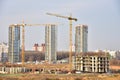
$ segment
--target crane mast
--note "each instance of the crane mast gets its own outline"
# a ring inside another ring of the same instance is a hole
[[[22,26],[22,57],[21,55],[22,59],[22,65],[24,65],[24,56],[25,46],[24,42],[25,44],[25,28],[24,27],[26,26]]]
[[[69,59],[70,69],[72,69],[72,20],[69,20],[70,25],[69,32],[70,41],[69,42],[69,50],[70,48],[69,53]]]
[[[22,67],[24,64],[24,58],[25,46],[25,30],[24,26],[25,28],[24,21],[23,19],[22,24],[20,24],[22,27],[22,51],[21,55],[22,63]]]

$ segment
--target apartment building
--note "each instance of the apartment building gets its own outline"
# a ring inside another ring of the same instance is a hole
[[[49,62],[49,63],[56,62],[57,58],[56,54],[57,46],[57,30],[55,25],[50,25],[52,26],[46,26],[45,29],[45,60]]]
[[[7,61],[7,56],[8,58],[7,54],[8,56],[8,44],[4,42],[3,42],[1,43],[0,44],[0,61],[3,62]]]
[[[15,25],[10,25],[9,28],[9,43],[8,54],[9,62],[11,63],[15,63],[20,61],[20,26],[17,25],[13,26]]]
[[[81,25],[77,25],[75,31],[75,52],[78,53],[83,52],[87,52],[88,50],[88,43],[87,45],[88,37],[88,27],[89,26],[85,25],[79,24]]]

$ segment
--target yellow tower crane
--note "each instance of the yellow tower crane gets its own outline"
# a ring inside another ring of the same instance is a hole
[[[24,58],[25,46],[25,30],[24,26],[25,28],[24,20],[22,24],[21,23],[22,29],[22,53],[21,53],[22,65],[24,65]]]
[[[22,26],[22,55],[21,53],[22,61],[22,65],[24,65],[24,60],[25,54],[24,56],[25,46],[25,26],[29,26],[27,27],[32,26],[46,26],[50,27],[52,25],[58,25],[56,24],[24,24],[24,22],[21,24],[17,24],[20,26]]]
[[[69,27],[70,25],[69,34],[70,39],[69,44],[69,59],[70,69],[72,69],[72,20],[77,21],[77,18],[73,18],[72,15],[68,16],[64,16],[57,14],[49,13],[45,13],[48,15],[59,17],[68,19],[69,21]]]

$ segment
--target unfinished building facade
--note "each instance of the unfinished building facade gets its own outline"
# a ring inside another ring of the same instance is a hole
[[[97,56],[93,55],[95,56],[91,55],[93,56],[86,55],[80,56],[82,55],[79,55],[75,57],[75,65],[74,63],[75,67],[74,65],[75,70],[83,72],[92,72],[101,73],[105,73],[109,71],[109,61],[108,57],[102,56]]]

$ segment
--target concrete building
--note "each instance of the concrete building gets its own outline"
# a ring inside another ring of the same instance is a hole
[[[15,63],[20,61],[20,27],[18,25],[12,26],[14,25],[10,25],[9,28],[9,45],[8,54],[9,62],[11,63]]]
[[[38,51],[39,46],[40,45],[36,43],[35,45],[34,43],[33,49],[34,51]]]
[[[75,70],[83,72],[92,72],[101,73],[105,73],[109,71],[109,61],[108,57],[103,56],[99,56],[93,55],[95,56],[91,55],[93,56],[87,55],[82,55],[84,56],[79,55],[78,56],[77,55],[75,59],[76,63],[75,61],[75,67],[74,65]]]
[[[57,45],[57,41],[56,30],[56,26],[54,25],[50,25],[52,26],[46,26],[45,29],[45,60],[49,62],[49,63],[54,62],[56,62],[57,59],[55,58],[57,58],[56,53]]]
[[[110,57],[110,59],[117,58],[117,55],[118,51],[113,50],[115,51],[111,50],[104,50],[103,52],[109,53]]]
[[[78,53],[83,52],[87,52],[88,50],[88,46],[87,42],[88,38],[88,26],[86,25],[79,25],[77,26],[76,26],[75,39],[75,52]]]
[[[43,42],[39,47],[39,44],[34,44],[33,49],[35,51],[45,52],[45,44]]]
[[[0,61],[2,62],[7,61],[8,49],[8,44],[4,42],[0,43]]]
[[[39,51],[44,52],[45,52],[45,44],[44,43],[40,45]]]
[[[116,59],[114,58],[119,59],[120,59],[120,51],[118,50],[95,50],[95,52],[104,52],[109,54],[110,59]]]

